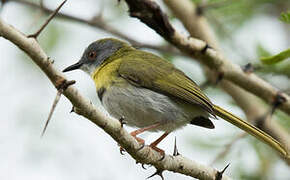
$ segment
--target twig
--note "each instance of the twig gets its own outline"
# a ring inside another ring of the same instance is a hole
[[[39,35],[45,28],[49,23],[56,15],[61,8],[65,3],[67,0],[64,0],[58,7],[49,17],[46,21],[40,28],[38,31],[33,34],[27,36],[27,37],[32,38],[38,39],[37,38]]]
[[[231,149],[232,146],[240,139],[244,138],[247,134],[248,133],[243,133],[239,135],[232,139],[229,143],[225,145],[224,150],[218,154],[215,158],[210,164],[211,166],[219,160],[223,158],[228,154]]]

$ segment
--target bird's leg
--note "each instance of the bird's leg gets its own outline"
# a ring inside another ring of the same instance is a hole
[[[153,129],[159,126],[161,124],[159,123],[155,123],[157,124],[153,124],[153,125],[138,129],[130,133],[132,136],[136,138],[137,135],[149,130]]]
[[[150,147],[161,154],[163,157],[159,160],[161,160],[165,157],[165,153],[164,150],[161,149],[156,146],[170,133],[166,132],[162,135],[156,140],[149,145],[149,147]]]
[[[141,150],[144,146],[145,142],[142,138],[136,137],[138,135],[144,132],[155,128],[161,125],[159,124],[161,123],[155,123],[157,124],[153,124],[153,125],[138,129],[130,133],[130,135],[134,137],[138,143],[139,142],[142,146],[140,148]],[[124,150],[121,146],[120,148],[120,151],[121,155]]]

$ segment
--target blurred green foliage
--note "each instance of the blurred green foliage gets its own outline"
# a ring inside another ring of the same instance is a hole
[[[270,65],[275,64],[284,60],[288,59],[290,56],[290,49],[286,49],[288,50],[283,51],[278,54],[271,56],[266,57],[264,56],[260,58],[261,62],[264,64]]]
[[[280,18],[280,20],[286,23],[290,23],[290,11],[286,12],[282,12]]]
[[[261,15],[271,16],[272,15],[279,17],[281,12],[286,8],[290,6],[290,1],[286,0],[208,0],[204,6],[204,10],[205,14],[208,18],[212,25],[214,25],[216,31],[220,37],[227,38],[229,32],[233,32],[241,27],[246,23],[251,20],[255,17]],[[202,7],[204,0],[192,0],[194,3],[198,4]],[[225,28],[228,32],[223,32]]]
[[[265,57],[273,55],[260,43],[258,43],[258,45],[256,47],[256,52],[259,58],[260,57]]]
[[[50,52],[52,52],[57,45],[58,43],[66,33],[65,33],[63,28],[62,28],[58,25],[54,23],[51,23],[45,30],[45,32],[42,32],[46,35],[40,35],[40,43],[44,50],[49,53]]]

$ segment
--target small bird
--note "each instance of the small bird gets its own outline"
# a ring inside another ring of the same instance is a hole
[[[240,119],[227,111],[213,104],[205,94],[201,90],[196,83],[169,62],[154,54],[136,49],[127,43],[113,38],[105,38],[91,43],[85,50],[81,58],[77,63],[70,66],[63,70],[63,72],[80,69],[89,74],[95,83],[97,94],[104,108],[108,111],[110,115],[118,119],[124,117],[127,124],[130,126],[140,128],[130,133],[139,143],[144,144],[144,140],[136,136],[145,131],[164,131],[163,135],[149,145],[153,149],[161,153],[165,152],[156,146],[171,132],[189,124],[200,126],[206,128],[213,129],[214,125],[211,119],[215,119],[217,115],[266,143],[283,155],[287,154],[283,146],[270,136],[261,130]]]

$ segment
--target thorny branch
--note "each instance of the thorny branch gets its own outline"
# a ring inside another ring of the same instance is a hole
[[[244,73],[242,69],[237,65],[232,63],[224,57],[219,52],[212,48],[205,42],[201,40],[192,37],[188,38],[181,34],[171,25],[167,16],[162,11],[155,1],[147,0],[125,0],[129,6],[129,10],[130,16],[135,17],[153,29],[164,38],[169,42],[177,47],[178,49],[197,60],[202,64],[207,66],[214,74],[215,72],[217,76],[222,74],[223,80],[227,80],[239,86],[261,98],[267,102],[271,104],[275,100],[279,93],[279,91],[271,85],[254,74],[253,73],[249,74]],[[284,93],[282,95],[286,101],[278,107],[289,115],[290,113],[290,97]]]
[[[220,49],[217,41],[214,34],[211,30],[211,28],[207,20],[203,15],[198,13],[198,7],[190,0],[162,0],[169,8],[177,18],[181,21],[192,37],[195,37],[204,41],[211,45],[216,49],[222,54],[222,50]],[[229,94],[237,104],[244,112],[249,122],[252,122],[253,124],[257,124],[257,119],[261,119],[267,112],[265,108],[261,103],[257,97],[232,83],[229,81],[221,81],[221,74],[217,77],[209,69],[204,66],[205,73],[210,81],[216,85],[219,85],[219,87]],[[260,124],[259,128],[266,132],[283,144],[288,150],[290,145],[289,136],[286,131],[275,122],[268,123],[269,121],[265,123],[258,123]],[[255,68],[250,65],[246,65],[248,66],[242,67],[243,71],[247,74],[252,74]],[[273,104],[273,108],[280,104],[280,100],[284,100],[278,94]],[[266,122],[265,118],[263,118],[263,121],[258,122]],[[285,162],[289,164],[289,160]],[[190,19],[187,17],[191,17]]]
[[[169,53],[171,54],[184,56],[185,55],[177,50],[177,49],[170,45],[162,45],[162,46],[147,44],[139,42],[123,33],[119,31],[113,27],[107,24],[101,16],[95,16],[88,20],[75,16],[60,12],[56,14],[56,17],[84,24],[86,24],[95,28],[97,28],[104,31],[104,32],[109,33],[125,40],[129,42],[134,46],[138,48],[145,48],[159,51],[165,53]],[[55,11],[43,6],[45,5],[42,6],[36,3],[31,2],[27,0],[6,0],[9,2],[14,2],[18,3],[23,4],[30,7],[42,10],[44,13],[49,14],[53,13]]]
[[[73,87],[69,86],[63,93],[72,103],[77,113],[85,117],[100,127],[116,141],[138,162],[142,164],[151,164],[156,168],[158,172],[162,172],[165,170],[176,172],[200,179],[211,180],[215,180],[217,175],[221,173],[218,170],[199,164],[180,155],[178,156],[165,155],[164,159],[160,162],[161,155],[147,146],[139,150],[140,146],[130,134],[122,128],[120,122],[117,120],[107,116],[96,108]],[[48,57],[38,43],[34,38],[29,38],[19,31],[4,22],[0,18],[0,36],[12,42],[27,54],[41,69],[56,87],[57,83],[64,80],[67,81],[63,74],[55,68],[51,62],[50,62]],[[223,180],[231,179],[223,174],[222,179]]]
[[[80,19],[77,17],[70,16],[65,14],[61,14],[57,16],[59,16],[63,18],[69,19],[80,22],[89,24],[89,25],[100,28],[113,34],[118,35],[119,32],[117,31],[111,30],[109,26],[109,28],[107,28],[108,26],[106,25],[102,26],[98,26],[105,22],[99,21],[97,23],[93,21],[88,21]],[[149,45],[148,46],[141,43],[136,42],[136,40],[134,44],[134,40],[129,38],[121,33],[120,32],[119,36],[127,40],[133,44],[133,45],[142,46],[148,48],[150,48],[162,51],[167,51],[168,53],[167,45],[164,49],[162,46],[159,50],[160,46],[156,47]],[[27,3],[28,5],[32,6],[36,5],[35,4],[28,2],[30,1],[19,0],[19,2]],[[52,11],[44,7],[43,6],[43,10],[47,13],[51,13]],[[209,48],[203,48],[204,54],[206,54]],[[197,54],[193,53],[193,55],[191,54],[189,55],[194,56],[199,56],[197,52]],[[0,34],[2,37],[1,26],[0,27]],[[0,18],[0,26],[3,25],[1,21],[1,19]],[[136,16],[140,16],[137,12]],[[32,58],[32,54],[31,56],[27,51],[28,55],[30,55]],[[17,44],[20,48],[19,44],[16,43],[16,46]],[[17,1],[15,0],[9,0],[12,1]],[[40,6],[36,6],[39,8],[39,7],[41,8]],[[289,99],[287,96],[286,99]],[[191,48],[190,46],[189,50]],[[35,61],[36,63],[38,62],[36,61]],[[42,66],[40,65],[39,65],[40,67]],[[77,93],[76,93],[77,95],[79,94]],[[101,22],[103,23],[98,23]],[[114,138],[113,135],[112,137]],[[152,26],[154,26],[153,24]],[[210,58],[212,58],[211,56]],[[287,102],[289,102],[288,100]],[[106,127],[105,125],[104,127]],[[5,26],[5,23],[4,24]],[[162,33],[162,30],[161,31]],[[45,73],[45,70],[44,71]]]

